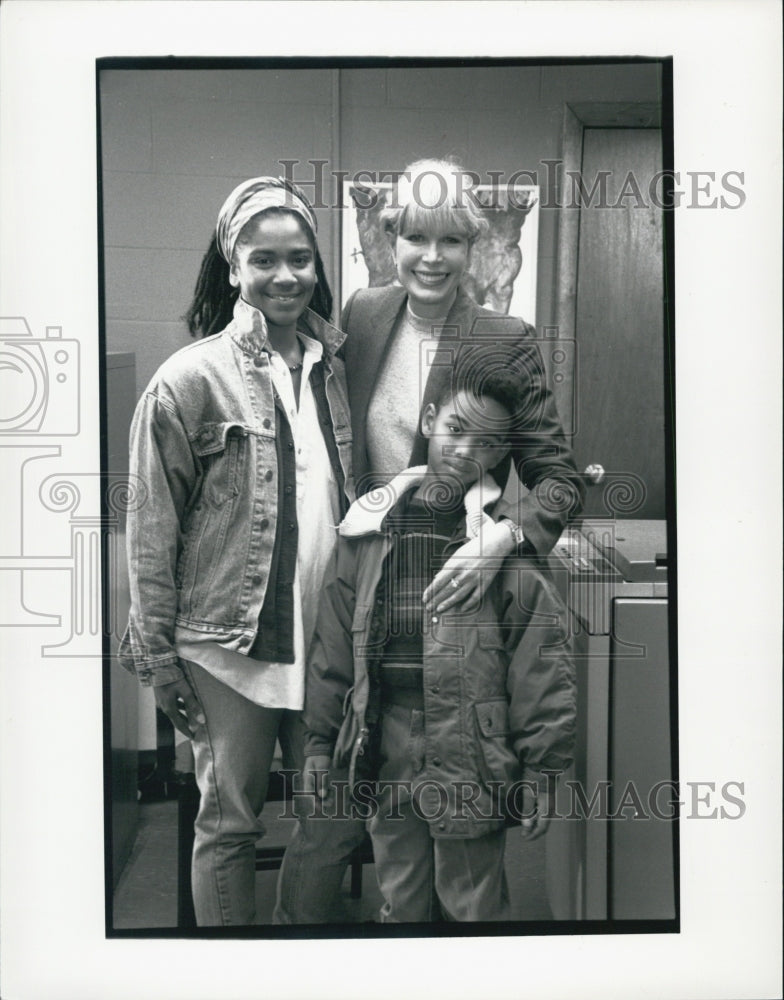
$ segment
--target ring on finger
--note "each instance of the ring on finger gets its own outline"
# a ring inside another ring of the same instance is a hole
[[[457,577],[455,577],[450,580],[450,584],[452,588],[456,589],[458,588],[460,584],[460,579]]]

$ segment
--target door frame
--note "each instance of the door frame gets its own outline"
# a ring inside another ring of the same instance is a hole
[[[556,276],[556,326],[559,339],[576,341],[576,321],[579,251],[580,205],[567,205],[567,178],[581,172],[583,155],[583,135],[586,127],[614,128],[662,128],[661,104],[653,102],[590,102],[564,103],[562,138],[562,168],[557,195],[560,207],[558,224]],[[569,353],[570,362],[564,365],[562,371],[563,378],[554,383],[553,389],[558,410],[562,414],[574,412],[575,393],[573,355]]]

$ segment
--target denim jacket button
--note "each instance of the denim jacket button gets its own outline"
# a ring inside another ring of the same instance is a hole
[[[272,470],[268,470],[265,475],[265,477],[264,477],[267,482],[271,481],[273,477],[273,473]]]
[[[433,758],[433,764],[436,766],[440,766],[442,762],[440,757],[437,756]]]
[[[271,422],[269,418],[265,418],[263,421],[263,427],[268,430],[271,426]]]
[[[269,522],[267,518],[263,518],[260,523],[260,527],[263,531],[264,530],[269,526]]]
[[[254,357],[253,362],[254,366],[259,367],[263,366],[263,362],[262,358],[258,357]]]
[[[262,577],[258,574],[253,576],[252,581],[253,585],[257,586],[261,584],[262,582]]]

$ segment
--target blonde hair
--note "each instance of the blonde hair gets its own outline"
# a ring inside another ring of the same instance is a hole
[[[398,180],[391,194],[391,199],[380,213],[380,220],[385,233],[392,239],[405,232],[420,231],[437,234],[460,233],[466,236],[471,243],[490,227],[472,191],[473,177],[455,161],[444,159],[423,159],[410,164]]]

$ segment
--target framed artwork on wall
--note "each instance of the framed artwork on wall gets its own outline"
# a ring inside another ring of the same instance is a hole
[[[472,249],[470,265],[464,283],[467,291],[481,305],[500,313],[519,316],[534,326],[536,321],[537,258],[539,213],[539,190],[537,185],[480,185],[467,190],[467,197],[474,194],[490,224],[489,230],[478,238]],[[344,181],[341,233],[341,301],[344,306],[354,291],[367,287],[381,287],[396,282],[396,275],[391,246],[380,221],[380,214],[391,196],[393,184],[389,183],[363,183]]]

